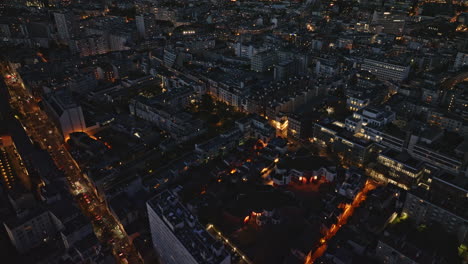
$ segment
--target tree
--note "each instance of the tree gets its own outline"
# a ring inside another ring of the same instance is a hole
[[[200,108],[203,110],[208,111],[212,111],[214,108],[214,103],[212,97],[209,95],[205,95],[207,94],[203,95],[200,104]]]

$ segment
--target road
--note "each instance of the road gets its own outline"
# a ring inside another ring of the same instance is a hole
[[[118,263],[143,263],[143,260],[130,241],[123,227],[112,213],[103,199],[100,198],[91,182],[83,172],[63,144],[63,137],[53,122],[48,118],[47,114],[40,109],[35,99],[31,95],[14,73],[8,71],[7,67],[4,65],[2,73],[7,88],[10,95],[9,105],[19,113],[17,117],[30,139],[39,144],[41,148],[47,151],[55,164],[59,169],[63,171],[68,181],[72,195],[77,198],[78,205],[86,216],[90,218],[92,222],[94,231],[99,240],[110,247]],[[4,109],[11,115],[11,111]]]
[[[338,217],[337,223],[332,225],[331,227],[326,233],[324,237],[320,239],[318,247],[314,251],[310,251],[307,256],[304,264],[312,264],[320,257],[324,254],[327,248],[327,244],[336,234],[340,230],[342,226],[346,224],[348,220],[353,214],[356,208],[357,208],[366,200],[368,192],[376,188],[377,185],[371,180],[367,180],[361,191],[357,194],[352,202],[347,204],[340,204],[339,208],[343,209],[343,213]]]
[[[441,84],[441,88],[444,90],[450,90],[454,88],[454,86],[461,82],[468,81],[468,72],[462,72],[448,79]]]

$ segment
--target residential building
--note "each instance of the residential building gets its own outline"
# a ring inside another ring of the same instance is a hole
[[[265,52],[258,53],[252,56],[251,61],[251,68],[253,71],[260,72],[265,72],[269,70],[276,62],[277,57],[275,53],[272,51],[263,51]]]
[[[11,242],[20,253],[24,253],[37,246],[38,246],[46,240],[52,238],[58,231],[60,225],[54,215],[50,211],[39,208],[36,208],[36,210],[32,210],[24,217],[12,219],[11,221],[7,221],[3,223]]]
[[[156,32],[156,23],[155,16],[152,14],[143,14],[135,17],[137,31],[140,37],[145,38],[149,38],[153,36]]]
[[[441,130],[435,130],[429,127],[430,128],[423,128],[417,133],[413,133],[409,139],[407,148],[408,152],[415,158],[454,173],[460,173],[462,170],[462,166],[464,163],[463,158],[458,156],[454,151],[457,145],[451,145],[448,140],[442,140],[447,138]]]
[[[191,213],[182,205],[174,194],[168,191],[164,191],[147,202],[147,210],[153,246],[158,253],[162,261],[167,264],[177,264],[181,263],[192,264],[231,264],[231,257],[228,251],[224,247],[223,242],[219,241],[212,237]]]
[[[420,188],[406,192],[406,200],[403,208],[403,212],[416,221],[416,224],[429,224],[436,222],[442,225],[446,230],[446,231],[457,235],[460,241],[464,241],[468,234],[468,220],[466,208],[464,203],[458,203],[451,201],[449,197],[441,198],[443,197],[436,198],[432,196],[430,191]]]
[[[350,117],[346,118],[345,124],[348,131],[352,132],[358,136],[376,142],[380,142],[382,139],[381,132],[384,126],[394,121],[396,116],[395,113],[386,109],[380,109],[372,107],[367,107],[355,113]]]
[[[181,111],[181,109],[172,109],[160,104],[157,100],[140,97],[130,100],[129,108],[131,114],[155,124],[160,128],[168,132],[175,140],[182,142],[198,136],[206,130],[203,126],[203,121],[194,118],[190,113]]]

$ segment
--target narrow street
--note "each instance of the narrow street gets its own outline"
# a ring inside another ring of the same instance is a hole
[[[346,204],[340,204],[339,208],[343,209],[343,212],[338,219],[337,223],[332,225],[330,229],[326,233],[324,237],[319,240],[320,246],[314,251],[310,251],[306,257],[305,264],[312,264],[320,257],[324,254],[327,248],[327,242],[335,236],[342,226],[346,224],[348,220],[353,214],[356,208],[357,208],[365,201],[367,197],[367,193],[377,187],[376,186],[375,183],[369,180],[367,180],[364,186],[360,192],[356,195],[352,203]]]
[[[99,240],[110,247],[118,263],[143,263],[141,257],[132,244],[127,235],[123,227],[112,213],[103,199],[100,198],[91,182],[81,170],[78,165],[63,144],[63,137],[55,125],[39,107],[34,99],[16,76],[10,72],[2,72],[6,86],[10,95],[10,106],[18,112],[20,116],[14,116],[17,118],[32,141],[37,142],[41,148],[47,151],[57,167],[64,172],[66,178],[67,178],[72,195],[77,198],[77,203],[85,215],[91,219],[94,231]]]

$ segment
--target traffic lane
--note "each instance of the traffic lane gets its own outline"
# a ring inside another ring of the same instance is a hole
[[[19,152],[22,157],[26,157],[29,163],[42,174],[47,174],[56,171],[56,169],[53,162],[47,154],[33,145],[29,137],[25,131],[21,122],[14,117],[14,112],[9,103],[9,99],[10,97],[6,86],[2,77],[0,80],[0,111],[2,118],[3,116],[2,126],[6,128],[9,133],[12,137]]]
[[[62,146],[60,141],[55,140],[43,133],[44,127],[49,124],[47,117],[39,114],[33,114],[33,120],[29,119],[31,127],[35,128],[35,131],[39,137],[39,141],[44,148],[48,149],[52,157],[60,157],[61,154],[68,153],[68,155],[62,155],[64,158],[55,159],[56,163],[60,161],[66,162],[68,166],[65,171],[67,175],[65,176],[69,179],[73,178],[78,179],[83,177],[78,165],[74,161],[67,151],[63,153],[61,151],[57,152]],[[106,207],[104,204],[97,207],[102,209],[104,214],[108,214],[112,220],[111,222],[113,227],[109,230],[110,227],[106,227],[104,231],[109,234],[109,236],[123,240],[119,243],[120,249],[126,252],[137,262],[141,262],[135,249],[129,245],[126,241],[129,241],[128,238],[117,221]],[[82,210],[89,213],[90,212],[90,208],[86,206],[81,206]],[[50,143],[46,144],[47,140],[40,140],[41,136],[44,139],[50,138]],[[88,205],[90,202],[85,201]],[[48,133],[52,135],[56,133]],[[119,252],[119,257],[122,257]]]

